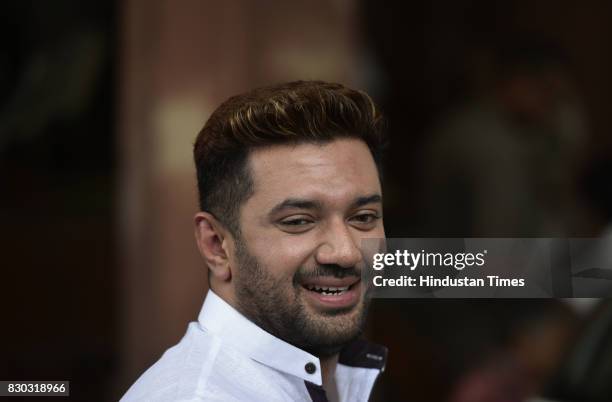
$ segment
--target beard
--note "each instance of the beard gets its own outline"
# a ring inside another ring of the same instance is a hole
[[[323,311],[315,311],[308,309],[303,298],[303,292],[308,292],[301,284],[304,278],[331,276],[338,278],[354,275],[360,277],[359,271],[354,268],[346,268],[335,265],[320,265],[311,270],[301,266],[292,277],[276,277],[249,252],[244,241],[237,237],[236,242],[236,256],[240,273],[234,278],[238,310],[256,325],[275,336],[319,358],[324,358],[337,354],[343,346],[355,340],[361,335],[369,303],[367,295],[363,295],[355,306],[339,309],[330,309]]]

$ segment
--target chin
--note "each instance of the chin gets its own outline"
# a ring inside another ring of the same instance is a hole
[[[339,325],[332,328],[326,328],[325,333],[319,333],[318,336],[311,338],[312,343],[303,348],[308,352],[320,358],[330,357],[340,352],[341,349],[346,345],[359,338],[362,332],[360,327],[356,326],[348,330],[345,324],[339,323]]]
[[[318,332],[317,337],[322,343],[339,344],[343,345],[357,338],[362,332],[363,320],[362,316],[363,310],[361,305],[357,305],[350,309],[332,315],[327,312],[324,315],[319,313],[311,317],[310,321],[317,329],[312,332]]]

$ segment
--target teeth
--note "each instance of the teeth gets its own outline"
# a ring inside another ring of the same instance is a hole
[[[339,295],[343,293],[349,289],[349,286],[341,287],[322,287],[314,285],[307,285],[306,287],[307,289],[312,291],[316,291],[325,295]]]

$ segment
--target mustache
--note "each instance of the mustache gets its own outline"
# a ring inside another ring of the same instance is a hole
[[[343,267],[336,264],[317,265],[312,271],[305,268],[298,270],[294,278],[294,283],[298,283],[310,278],[331,277],[341,279],[347,277],[361,277],[361,270],[354,266],[352,267]]]

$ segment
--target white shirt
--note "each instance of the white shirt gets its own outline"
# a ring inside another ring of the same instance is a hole
[[[327,401],[322,386],[320,362],[318,358],[268,333],[250,321],[213,292],[209,291],[197,321],[189,324],[186,334],[179,343],[165,352],[162,357],[137,380],[122,398],[120,402],[169,401],[246,401],[250,402],[299,401]],[[345,402],[367,401],[376,378],[383,369],[386,359],[386,348],[360,340],[347,346],[341,351],[335,375],[340,401]]]

